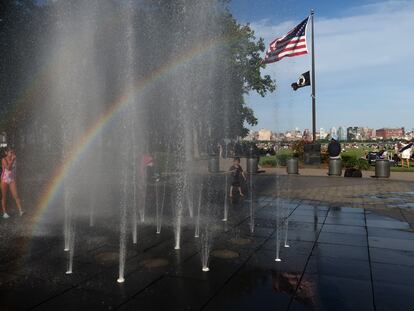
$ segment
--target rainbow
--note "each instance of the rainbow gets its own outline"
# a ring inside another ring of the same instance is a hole
[[[35,230],[36,226],[39,222],[41,217],[54,200],[62,185],[65,178],[72,170],[98,136],[113,119],[119,114],[129,101],[133,99],[151,85],[176,69],[180,66],[184,65],[192,61],[198,57],[209,53],[221,45],[230,43],[235,38],[227,37],[220,37],[220,38],[208,41],[198,45],[193,48],[159,67],[144,78],[136,82],[135,85],[128,90],[109,105],[109,108],[101,114],[93,125],[88,128],[81,140],[68,154],[69,155],[62,164],[54,172],[48,183],[44,188],[38,201],[35,208],[35,212],[32,218],[32,222]]]

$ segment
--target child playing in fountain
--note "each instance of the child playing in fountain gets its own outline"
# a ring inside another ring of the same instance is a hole
[[[8,147],[5,151],[5,153],[1,161],[2,166],[1,181],[1,188],[2,198],[1,202],[3,213],[3,218],[5,219],[9,218],[6,205],[7,199],[7,193],[9,189],[16,203],[20,216],[24,213],[22,209],[20,199],[18,195],[16,183],[16,155],[13,149]]]
[[[243,169],[240,165],[240,158],[234,158],[233,163],[234,164],[230,167],[231,177],[230,197],[234,196],[233,195],[233,189],[236,187],[238,189],[240,196],[244,196],[241,189],[241,177],[242,179],[242,176],[245,181],[246,179]]]

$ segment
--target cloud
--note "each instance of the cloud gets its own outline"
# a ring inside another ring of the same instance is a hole
[[[412,34],[414,27],[414,1],[389,1],[354,7],[343,12],[343,17],[315,17],[316,70],[318,115],[318,125],[327,128],[334,125],[351,125],[356,122],[360,125],[379,127],[385,124],[412,127],[411,117],[414,112],[411,99],[414,98],[414,89],[411,75],[414,70],[414,42]],[[310,68],[310,56],[301,56],[285,59],[276,63],[268,65],[264,72],[275,78],[279,87],[277,92],[263,99],[253,95],[247,98],[248,103],[254,108],[259,118],[259,127],[277,128],[289,128],[293,126],[309,127],[309,99],[310,87],[293,93],[289,86],[299,75]],[[300,20],[275,23],[271,20],[260,20],[250,24],[257,36],[265,38],[266,45],[276,37],[282,35],[298,24]],[[277,125],[268,118],[270,114],[284,114],[283,118],[279,116]],[[396,106],[404,110],[403,115],[393,113]],[[269,109],[273,109],[273,113],[269,113]]]
[[[362,6],[358,8],[354,8],[348,11],[356,14],[338,18],[315,18],[315,53],[318,63],[318,73],[348,71],[411,61],[413,56],[414,42],[411,38],[414,27],[414,2],[394,1]],[[257,35],[263,37],[266,43],[290,29],[300,21],[291,21],[273,25],[267,19],[251,24]]]

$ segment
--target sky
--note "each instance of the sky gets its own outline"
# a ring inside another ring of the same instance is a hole
[[[230,10],[240,23],[250,23],[257,37],[264,38],[266,46],[274,39],[286,33],[306,17],[312,8],[315,10],[315,41],[317,128],[329,129],[333,126],[367,126],[377,129],[383,127],[404,127],[410,130],[414,127],[414,44],[414,0],[379,1],[361,0],[298,0],[294,1],[272,0],[232,0]],[[311,87],[305,87],[294,92],[290,86],[304,72],[310,69],[311,63],[310,54],[289,58],[268,65],[262,74],[269,74],[276,80],[277,90],[264,98],[252,93],[246,97],[246,102],[253,109],[259,121],[253,129],[257,130],[263,128],[275,131],[284,131],[297,127],[301,129],[312,128],[311,119]]]

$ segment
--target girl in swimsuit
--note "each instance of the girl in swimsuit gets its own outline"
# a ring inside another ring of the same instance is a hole
[[[15,177],[16,167],[16,156],[14,150],[10,148],[5,150],[5,155],[2,159],[1,187],[2,199],[1,201],[3,213],[3,218],[7,219],[9,216],[6,210],[7,194],[7,190],[9,189],[15,201],[19,211],[20,217],[24,213],[22,209],[20,199],[18,195]]]

